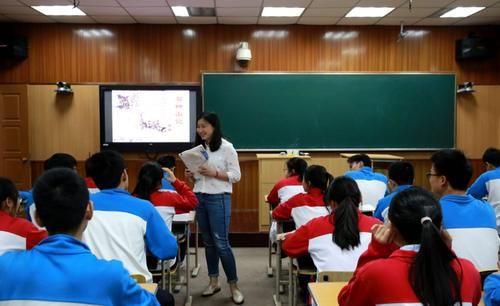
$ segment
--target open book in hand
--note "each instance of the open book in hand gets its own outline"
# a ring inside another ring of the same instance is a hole
[[[208,162],[208,154],[205,149],[202,145],[198,145],[198,146],[180,153],[179,156],[185,165],[187,169],[193,173],[195,179],[199,179],[201,176],[199,172],[200,165],[201,166]]]

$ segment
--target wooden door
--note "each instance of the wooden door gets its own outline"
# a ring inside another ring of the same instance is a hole
[[[31,184],[30,171],[30,165],[28,156],[29,152],[28,123],[28,108],[27,85],[0,85],[0,160],[0,175],[10,178],[16,185],[19,190],[25,190],[29,189]]]

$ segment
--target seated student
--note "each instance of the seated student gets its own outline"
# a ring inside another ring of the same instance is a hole
[[[323,166],[316,165],[312,165],[306,168],[302,182],[305,193],[300,193],[290,198],[273,209],[272,214],[272,218],[276,220],[288,220],[292,218],[295,224],[295,227],[298,228],[313,218],[330,214],[324,202],[324,194],[330,183],[333,179],[333,176],[327,172]]]
[[[157,163],[163,168],[167,168],[171,170],[171,172],[173,172],[175,168],[175,157],[170,155],[165,155],[158,158]],[[161,189],[175,191],[176,189],[172,185],[168,178],[169,173],[165,172],[163,178],[161,182]]]
[[[411,187],[413,183],[414,179],[414,170],[413,166],[410,162],[402,161],[398,161],[391,164],[388,169],[389,181],[389,185],[392,191],[389,195],[381,199],[378,203],[376,209],[373,216],[382,221],[386,220],[389,206],[392,199],[396,194],[402,191]]]
[[[487,195],[487,201],[491,204],[495,211],[496,215],[497,232],[500,234],[500,150],[495,148],[489,148],[484,153],[482,159],[486,166],[487,171],[478,177],[468,190],[467,193],[475,198],[481,199]]]
[[[267,201],[271,204],[274,209],[277,205],[286,201],[293,196],[299,193],[304,193],[304,190],[302,181],[304,173],[307,167],[307,163],[304,159],[295,157],[290,159],[285,163],[286,169],[285,174],[285,178],[282,179],[275,184],[270,192],[267,197]]]
[[[67,168],[76,171],[77,162],[75,158],[71,155],[66,153],[55,153],[48,159],[44,161],[44,171],[46,171],[55,168]],[[41,228],[36,222],[35,217],[36,205],[33,205],[34,203],[31,190],[22,192],[20,194],[22,198],[26,203],[26,215],[28,219],[39,228]]]
[[[93,194],[99,192],[99,188],[95,185],[95,183],[91,177],[89,176],[88,175],[89,171],[88,158],[85,162],[85,169],[86,175],[84,179],[90,194]]]
[[[160,259],[174,259],[177,253],[177,242],[154,207],[150,202],[134,197],[127,191],[128,185],[128,177],[125,166],[125,162],[120,154],[114,151],[102,151],[91,156],[88,161],[89,165],[88,175],[92,177],[97,186],[101,191],[90,196],[94,204],[94,216],[84,233],[83,239],[98,258],[107,259],[120,259],[130,274],[139,274],[144,276],[147,282],[151,282],[152,278],[151,274],[148,270],[146,262],[146,246],[153,255]]]
[[[486,202],[475,199],[469,195],[464,194],[472,174],[472,167],[462,151],[446,149],[434,153],[431,158],[432,166],[428,176],[432,192],[439,197],[443,215],[443,228],[449,232],[453,239],[452,246],[458,257],[469,259],[479,271],[497,270],[497,266],[499,246],[499,240],[496,229],[495,214],[492,207]]]
[[[0,255],[8,251],[28,250],[34,247],[42,240],[47,237],[47,232],[43,230],[40,230],[31,223],[25,219],[16,217],[20,207],[20,198],[17,190],[13,182],[9,178],[0,177]]]
[[[348,284],[341,291],[338,297],[339,306],[412,305],[442,306],[447,305],[477,305],[481,297],[481,287],[479,274],[471,262],[465,259],[458,258],[449,247],[451,238],[441,228],[443,218],[439,204],[430,193],[417,187],[413,187],[399,193],[394,197],[389,209],[389,224],[381,225],[375,225],[372,230],[373,237],[368,249],[360,258],[355,272]]]
[[[344,174],[354,179],[358,185],[362,195],[362,201],[361,210],[375,210],[378,202],[381,199],[386,195],[388,179],[382,174],[373,172],[371,158],[365,154],[357,154],[348,158],[348,162],[350,170]]]
[[[496,306],[500,305],[500,274],[491,274],[485,279],[484,284],[484,305],[487,306]]]
[[[139,198],[150,201],[156,208],[170,230],[172,227],[172,222],[174,214],[179,214],[186,213],[196,208],[199,201],[188,185],[177,179],[172,171],[168,168],[161,168],[159,164],[155,162],[147,162],[142,167],[139,172],[137,184],[132,194]],[[176,192],[172,192],[162,189],[162,179],[166,177],[170,184],[174,187]],[[165,177],[163,173],[167,174]]]
[[[39,223],[47,228],[50,235],[30,251],[9,252],[0,257],[0,281],[2,285],[0,292],[0,304],[6,305],[158,305],[156,298],[150,293],[138,286],[119,261],[98,260],[81,240],[82,234],[88,222],[92,217],[92,204],[89,200],[89,194],[83,179],[74,172],[67,169],[54,169],[46,172],[38,179],[33,190],[34,198],[37,204],[37,218]]]
[[[341,176],[334,179],[327,191],[325,197],[326,203],[332,207],[332,214],[313,219],[293,232],[286,235],[283,244],[283,249],[288,256],[295,257],[310,254],[318,272],[327,271],[354,271],[359,257],[367,248],[371,240],[371,229],[373,225],[381,223],[377,219],[362,214],[358,208],[361,201],[361,194],[357,185],[353,179],[345,176]]]

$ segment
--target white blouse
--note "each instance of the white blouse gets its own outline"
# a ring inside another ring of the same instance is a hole
[[[200,179],[195,180],[193,192],[198,193],[216,194],[225,193],[232,193],[232,184],[237,182],[240,180],[241,176],[240,168],[237,153],[232,144],[223,138],[220,148],[213,153],[207,145],[206,151],[208,154],[208,166],[215,169],[220,173],[225,172],[227,174],[229,181],[222,180],[214,177],[204,176],[202,175]]]

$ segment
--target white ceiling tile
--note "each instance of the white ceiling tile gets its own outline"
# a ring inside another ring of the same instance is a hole
[[[136,22],[132,17],[128,16],[93,16],[91,17],[99,23],[106,24],[123,24],[136,23]]]
[[[453,2],[455,0],[415,0],[413,1],[412,2],[412,6],[413,8],[428,7],[439,8],[444,7]]]
[[[305,12],[301,15],[304,17],[341,17],[345,16],[350,9],[351,8],[309,8],[305,10]]]
[[[452,3],[448,6],[454,7],[463,6],[475,6],[477,7],[482,6],[487,7],[492,5],[498,2],[498,0],[456,0],[456,1]]]
[[[183,24],[216,24],[217,22],[217,18],[215,17],[177,17],[177,19],[178,23]]]
[[[493,7],[491,8],[487,8],[471,16],[476,17],[499,17],[500,15],[500,8]]]
[[[310,3],[313,0],[264,0],[263,6],[266,7],[307,7]]]
[[[410,17],[414,18],[421,17],[428,17],[440,9],[436,8],[412,8],[411,12],[407,7],[406,7],[395,8],[389,15],[388,13],[387,17]]]
[[[350,8],[356,5],[356,3],[360,0],[334,0],[336,1],[330,0],[313,0],[309,7],[313,8],[324,7],[348,7]]]
[[[83,23],[87,24],[92,23],[97,23],[91,17],[87,16],[51,16],[51,19],[55,20],[56,22],[63,23]]]
[[[378,25],[395,25],[399,26],[401,23],[401,21],[403,21],[405,26],[406,25],[412,25],[416,23],[423,18],[407,17],[398,17],[400,18],[394,17],[384,17],[375,24]]]
[[[158,16],[156,17],[163,16],[174,16],[173,13],[169,7],[163,6],[165,7],[130,7],[126,8],[130,15],[134,16]]]
[[[235,7],[239,8],[246,7],[261,7],[263,2],[263,0],[216,0],[215,4],[217,8],[218,7]]]
[[[257,16],[253,17],[217,17],[218,23],[221,24],[257,24],[258,18]]]
[[[281,25],[290,24],[294,24],[298,22],[299,17],[260,17],[258,23],[259,24],[276,24]]]
[[[32,7],[23,6],[25,7],[19,6],[7,6],[3,7],[0,7],[0,14],[5,14],[3,15],[11,14],[15,14],[34,15],[40,15],[40,13],[34,9],[30,8]]]
[[[416,25],[435,26],[439,26],[452,25],[460,21],[460,18],[425,18],[416,23]]]
[[[469,17],[461,20],[454,25],[499,25],[500,23],[500,17],[479,17],[481,18],[475,17]]]
[[[18,0],[21,2],[29,6],[38,5],[68,5],[71,3],[67,0]]]
[[[19,2],[20,1],[14,0],[3,0],[1,1],[0,2],[0,7],[3,6],[24,6],[24,4]]]
[[[81,6],[80,9],[88,15],[98,16],[96,15],[112,16],[114,15],[119,16],[128,15],[127,11],[126,11],[121,7],[109,7],[89,6]]]
[[[113,0],[79,0],[80,2],[80,6],[119,6],[119,4],[117,1]]]
[[[355,5],[358,7],[397,7],[401,5],[405,2],[407,2],[407,0],[361,0]],[[415,2],[419,0],[417,0],[412,1]]]
[[[11,14],[6,16],[13,19],[16,21],[30,23],[53,23],[55,22],[46,16],[40,14],[38,15],[24,15],[14,14]]]
[[[167,3],[163,0],[117,0],[120,4],[126,8],[129,7],[152,7],[150,6],[156,7],[163,6],[167,6]]]
[[[340,18],[341,17],[301,17],[298,22],[299,24],[310,25],[333,25],[337,23]]]
[[[342,18],[338,23],[337,21],[337,25],[374,25],[380,18],[376,17],[378,18]]]
[[[143,16],[135,16],[135,18],[138,23],[147,24],[176,24],[177,22],[175,17],[161,17]]]
[[[240,16],[245,17],[259,16],[261,11],[261,8],[255,7],[257,8],[216,8],[216,15],[219,16],[226,16],[231,17]]]
[[[178,6],[197,7],[215,7],[215,3],[214,0],[168,0],[168,4],[170,4],[170,6]]]

